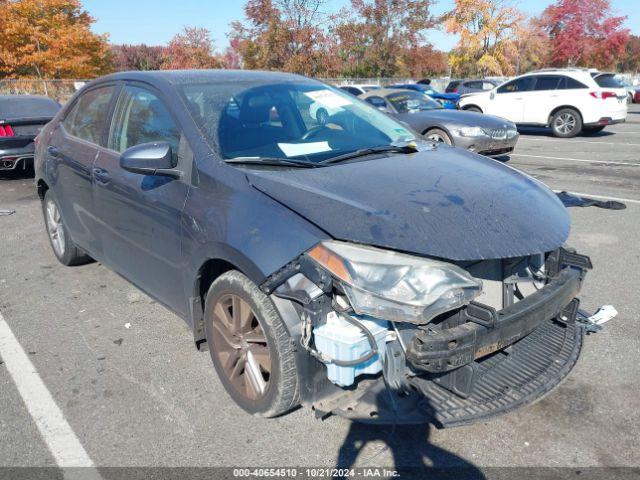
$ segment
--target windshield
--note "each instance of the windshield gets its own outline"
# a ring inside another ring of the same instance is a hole
[[[413,113],[421,111],[437,109],[443,108],[441,104],[418,92],[407,90],[407,91],[390,94],[386,98],[391,103],[398,113]]]
[[[345,92],[316,82],[282,83],[248,82],[220,83],[185,85],[180,87],[193,116],[212,146],[218,150],[223,159],[298,159],[316,163],[363,149],[401,144],[415,140],[414,136],[401,124]]]

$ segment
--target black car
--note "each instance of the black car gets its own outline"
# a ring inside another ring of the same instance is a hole
[[[192,329],[196,346],[208,349],[225,389],[241,407],[255,415],[274,417],[302,404],[311,405],[319,415],[334,413],[365,421],[426,422],[448,427],[485,419],[537,400],[567,376],[578,358],[583,339],[575,298],[590,265],[589,258],[563,247],[571,228],[568,213],[555,194],[533,178],[483,156],[419,139],[401,123],[341,90],[297,75],[244,71],[123,72],[94,81],[82,89],[44,129],[36,153],[37,186],[54,254],[65,266],[99,260],[184,319]],[[331,113],[321,124],[308,113],[317,103]]]
[[[61,107],[56,101],[47,97],[31,95],[0,95],[0,170],[14,170],[21,169],[25,170],[33,166],[34,148],[34,140],[43,126],[55,116]]]

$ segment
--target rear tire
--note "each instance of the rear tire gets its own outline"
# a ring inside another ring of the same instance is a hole
[[[272,302],[249,278],[237,271],[230,271],[217,278],[210,287],[205,303],[205,330],[207,343],[214,366],[226,391],[239,406],[252,415],[270,418],[286,413],[298,405],[298,376],[293,343],[284,323]]]
[[[428,140],[438,143],[444,143],[448,145],[453,145],[453,142],[451,138],[448,133],[441,129],[437,128],[433,128],[428,130],[424,133],[424,137]]]
[[[572,138],[579,134],[582,130],[582,119],[579,113],[575,110],[571,108],[563,108],[554,114],[551,119],[550,125],[554,136],[561,138]]]
[[[473,106],[463,109],[466,111],[478,113],[483,113],[481,109],[480,108],[475,106]]]
[[[68,230],[65,225],[58,205],[52,193],[48,190],[45,194],[42,203],[43,213],[47,232],[52,249],[57,259],[65,266],[75,266],[90,263],[94,260],[76,246],[71,238]]]

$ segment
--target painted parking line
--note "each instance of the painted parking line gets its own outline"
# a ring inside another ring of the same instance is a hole
[[[640,143],[613,142],[600,141],[584,140],[553,139],[547,138],[536,138],[530,137],[520,136],[520,141],[525,140],[537,142],[548,142],[561,144],[572,143],[584,143],[593,144],[612,145],[635,146],[640,146]]]
[[[606,200],[610,200],[629,203],[640,204],[640,200],[623,198],[618,197],[614,197],[606,195],[601,195],[586,193],[582,193],[570,191],[566,192],[580,197],[589,197]],[[554,190],[555,193],[560,193],[562,190]]]
[[[33,365],[0,312],[0,355],[21,396],[43,439],[58,465],[63,471],[64,477],[68,479],[75,478],[100,478],[94,464],[83,447]]]
[[[547,159],[565,161],[579,162],[586,163],[597,163],[606,164],[621,165],[625,166],[634,167],[640,166],[640,163],[621,162],[600,160],[579,159],[573,158],[564,157],[544,156],[538,155],[520,154],[512,153],[508,155],[511,157],[523,157],[532,158]]]

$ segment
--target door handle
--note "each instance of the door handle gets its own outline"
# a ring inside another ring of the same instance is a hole
[[[47,149],[48,154],[52,157],[56,158],[60,157],[60,151],[54,146],[49,146]]]
[[[95,179],[98,183],[104,184],[108,184],[110,181],[110,177],[109,172],[105,170],[100,168],[94,168],[93,171],[93,175]]]

